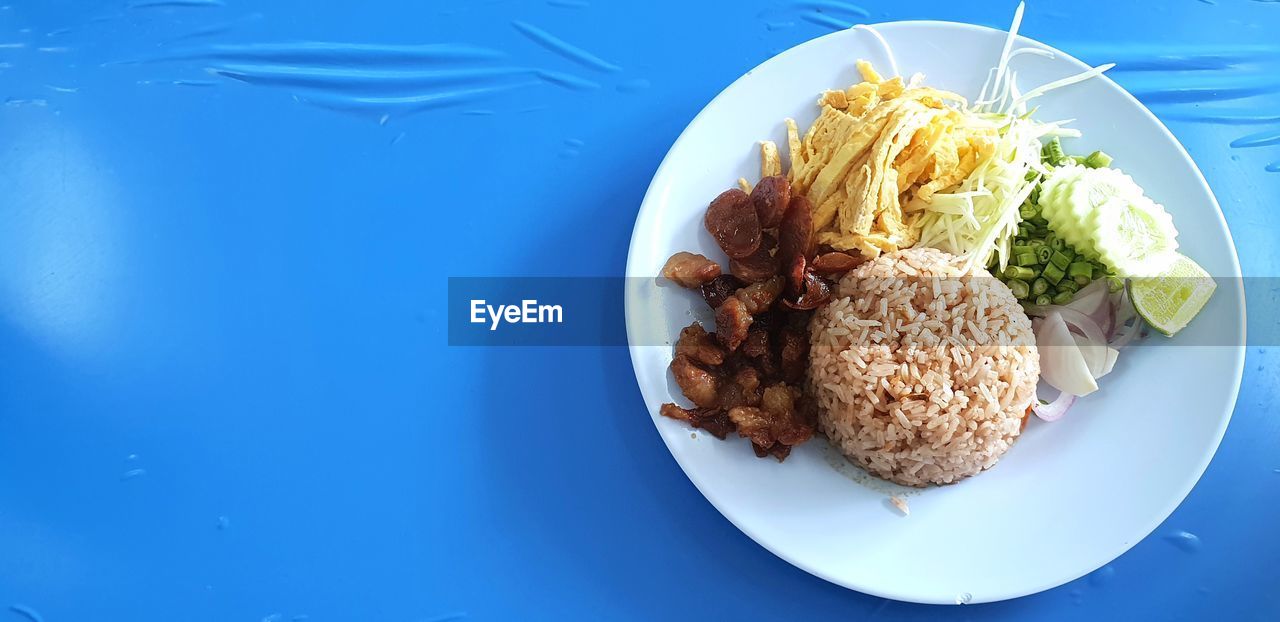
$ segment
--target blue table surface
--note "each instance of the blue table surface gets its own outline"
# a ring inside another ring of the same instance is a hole
[[[925,607],[870,597],[818,580],[774,557],[731,526],[691,485],[661,442],[641,401],[625,348],[450,348],[445,329],[448,275],[619,275],[635,214],[654,169],[683,127],[724,85],[777,52],[853,22],[939,18],[1005,27],[1015,3],[772,1],[725,2],[177,0],[16,0],[0,9],[0,489],[0,620],[256,620],[899,619],[1275,619],[1280,613],[1280,429],[1272,415],[1280,364],[1269,344],[1250,345],[1238,406],[1218,454],[1190,496],[1157,531],[1101,571],[1039,595],[976,607]],[[1275,275],[1280,191],[1280,3],[1248,0],[1079,1],[1030,5],[1022,32],[1094,62],[1122,61],[1114,76],[1162,117],[1195,158],[1222,203],[1247,276]],[[1264,322],[1275,291],[1250,291],[1251,322]]]

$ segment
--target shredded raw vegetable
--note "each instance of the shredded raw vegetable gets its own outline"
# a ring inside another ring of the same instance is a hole
[[[994,253],[999,269],[1004,270],[1009,264],[1010,241],[1017,232],[1018,210],[1047,171],[1041,162],[1041,138],[1079,135],[1063,126],[1065,121],[1044,123],[1033,120],[1026,109],[1027,102],[1048,92],[1093,78],[1112,68],[1112,64],[1104,65],[1036,87],[1024,94],[1018,91],[1016,73],[1009,68],[1010,60],[1022,55],[1053,56],[1050,51],[1032,47],[1013,48],[1025,8],[1019,3],[998,64],[990,72],[977,100],[963,110],[965,123],[995,128],[997,137],[995,146],[966,179],[950,191],[933,194],[931,200],[915,199],[906,206],[907,213],[920,213],[921,234],[919,244],[936,247],[962,257],[966,267],[987,264]]]
[[[968,122],[995,126],[998,136],[991,154],[966,178],[951,191],[934,194],[929,202],[916,198],[905,207],[908,213],[922,212],[919,244],[941,249],[963,258],[967,267],[985,264],[993,251],[997,253],[1001,270],[1008,264],[1009,241],[1017,231],[1019,208],[1030,194],[1043,172],[1040,162],[1041,138],[1050,132],[1054,126],[1016,117],[999,117],[971,114],[966,117]]]

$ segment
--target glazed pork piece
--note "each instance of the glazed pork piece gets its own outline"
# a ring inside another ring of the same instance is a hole
[[[715,262],[700,254],[685,252],[678,252],[668,259],[662,270],[662,275],[666,278],[685,288],[698,288],[721,276],[721,267]]]
[[[749,194],[735,188],[716,196],[707,209],[703,224],[727,259],[730,274],[723,274],[719,264],[705,256],[688,252],[675,253],[663,268],[663,276],[686,288],[698,288],[704,301],[714,311],[715,333],[695,322],[680,332],[670,369],[683,395],[695,406],[688,409],[672,403],[663,405],[659,414],[688,423],[723,439],[733,431],[750,441],[757,456],[785,459],[793,447],[810,439],[815,427],[814,409],[802,390],[809,349],[807,326],[812,311],[830,299],[830,279],[861,262],[856,255],[832,251],[816,256],[811,205],[803,196],[792,196],[787,180],[781,176],[763,178]]]

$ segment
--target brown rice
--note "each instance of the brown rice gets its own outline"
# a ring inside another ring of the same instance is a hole
[[[1025,414],[1034,396],[1040,367],[1030,321],[1007,286],[981,268],[967,275],[961,272],[954,256],[938,250],[920,248],[883,255],[846,274],[836,289],[834,300],[816,312],[810,326],[809,390],[819,406],[819,427],[845,456],[875,475],[903,485],[951,484],[993,466],[1019,436]]]

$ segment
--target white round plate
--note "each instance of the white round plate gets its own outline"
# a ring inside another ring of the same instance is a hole
[[[1147,346],[1127,348],[1100,391],[1081,400],[1067,416],[1054,424],[1033,421],[1017,444],[993,469],[955,485],[912,492],[875,480],[839,460],[820,438],[799,448],[783,463],[755,457],[744,439],[717,440],[657,414],[660,405],[680,396],[667,370],[672,355],[669,344],[692,317],[708,318],[704,303],[691,292],[653,283],[667,257],[681,249],[722,257],[700,223],[708,202],[740,177],[759,178],[757,140],[770,138],[785,146],[784,117],[795,118],[803,131],[817,115],[816,98],[826,88],[843,88],[858,81],[853,62],[862,57],[889,73],[883,49],[868,32],[855,28],[811,40],[765,62],[729,86],[698,115],[673,145],[654,177],[636,221],[628,261],[627,323],[635,374],[647,406],[672,455],[704,496],[745,534],[786,561],[828,581],[877,596],[924,603],[988,602],[1030,594],[1071,581],[1108,563],[1153,531],[1188,494],[1216,450],[1233,409],[1243,368],[1244,308],[1238,261],[1224,218],[1202,175],[1176,140],[1149,111],[1109,79],[1096,79],[1053,92],[1039,100],[1041,120],[1072,119],[1084,137],[1066,142],[1071,154],[1104,149],[1174,216],[1182,249],[1218,279],[1218,290],[1201,315],[1173,341],[1152,335]],[[927,84],[975,98],[1007,35],[994,29],[946,22],[912,21],[875,25],[891,46],[902,75],[924,72]],[[1022,54],[1012,62],[1022,90],[1085,70],[1082,63],[1054,49],[1054,59]],[[907,493],[911,516],[903,517],[886,502],[889,492]],[[1052,49],[1022,37],[1018,43]]]

